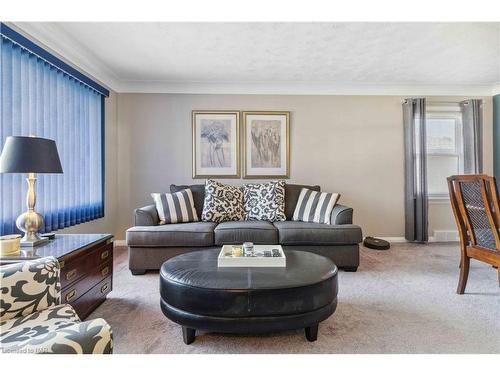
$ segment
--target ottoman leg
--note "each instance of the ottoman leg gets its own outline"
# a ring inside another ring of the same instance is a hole
[[[316,324],[316,325],[308,327],[305,328],[305,334],[308,341],[313,342],[317,340],[318,326],[318,324]]]
[[[133,276],[134,275],[143,275],[147,272],[146,271],[145,269],[132,269],[130,270]]]
[[[190,328],[183,326],[182,329],[183,336],[183,340],[186,345],[188,345],[194,342],[195,340],[195,333],[196,333],[195,329]]]

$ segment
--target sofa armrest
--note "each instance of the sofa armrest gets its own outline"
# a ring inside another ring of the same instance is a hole
[[[54,344],[46,343],[47,348],[50,348],[49,352],[57,353],[80,354],[111,354],[113,347],[113,337],[111,328],[103,318],[96,319],[79,323],[63,328],[56,330],[56,336],[51,340]]]
[[[134,226],[155,226],[159,224],[159,219],[157,211],[155,205],[149,205],[144,207],[138,208],[134,210]]]
[[[10,319],[22,317],[60,304],[60,266],[56,258],[52,257],[46,257],[38,259],[6,265],[0,267],[0,284],[2,288],[1,298],[0,321],[2,322]]]
[[[111,328],[104,319],[100,318],[73,324],[55,330],[50,328],[46,333],[18,343],[12,343],[4,347],[0,347],[2,353],[53,354],[111,354],[113,349],[113,336]],[[42,322],[40,326],[45,328]]]
[[[331,225],[335,225],[352,224],[353,222],[353,209],[349,207],[337,204],[334,207],[331,214]]]

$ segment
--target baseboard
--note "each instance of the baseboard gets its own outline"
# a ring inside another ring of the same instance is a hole
[[[376,238],[378,238],[382,239],[391,243],[403,243],[408,241],[403,237],[390,237],[376,236]]]
[[[438,230],[433,233],[434,235],[429,237],[428,241],[429,243],[434,242],[459,242],[458,231]],[[409,242],[403,237],[392,237],[376,236],[391,243],[402,243]]]
[[[429,238],[429,242],[457,242],[459,241],[458,231],[454,230],[435,230],[431,241]]]

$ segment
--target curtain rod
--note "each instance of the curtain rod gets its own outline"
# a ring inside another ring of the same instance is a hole
[[[427,101],[426,104],[429,105],[459,105],[461,104],[468,105],[471,99],[465,99],[467,100],[456,101],[458,102],[446,101]],[[413,99],[419,99],[417,98],[408,98],[406,99],[405,99],[401,102],[402,104],[407,103],[408,100]],[[483,105],[484,103],[485,102],[481,99],[478,100],[480,100],[480,104]]]
[[[449,101],[428,101],[427,104],[431,104],[448,105],[459,105],[460,103],[460,101],[455,102]]]

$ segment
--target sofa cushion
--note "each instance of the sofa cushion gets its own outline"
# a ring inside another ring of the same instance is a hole
[[[127,246],[148,247],[168,247],[191,246],[195,247],[200,246],[213,246],[214,242],[214,233],[215,223],[207,222],[193,222],[189,223],[171,224],[155,226],[138,226],[128,229],[126,235]]]
[[[357,244],[362,241],[362,236],[361,227],[354,225],[332,225],[303,222],[289,221],[277,222],[272,224],[278,229],[279,237],[279,243],[282,245],[340,245]]]
[[[69,304],[56,306],[24,316],[2,322],[0,340],[0,353],[14,353],[43,354],[47,353],[62,354],[98,354],[111,353],[113,344],[111,327],[102,318],[81,322],[73,308]]]
[[[215,236],[215,245],[232,244],[240,244],[244,242],[252,242],[256,244],[278,244],[278,233],[276,228],[270,223],[266,221],[235,221],[231,222],[220,223],[214,230]]]
[[[197,213],[198,218],[201,218],[202,213],[203,209],[205,194],[205,184],[185,185],[179,185],[171,184],[170,187],[170,192],[175,193],[186,189],[190,189],[192,193],[194,202],[195,209]]]
[[[288,182],[285,186],[285,212],[286,220],[292,220],[292,219],[297,203],[302,188],[306,188],[315,191],[320,191],[320,186],[316,185],[312,186],[308,185],[288,184]]]
[[[18,317],[1,322],[1,334],[0,342],[4,343],[6,337],[16,332],[32,332],[23,339],[32,338],[37,335],[61,328],[80,322],[79,317],[71,306],[67,304],[63,305],[56,305],[24,316]]]

